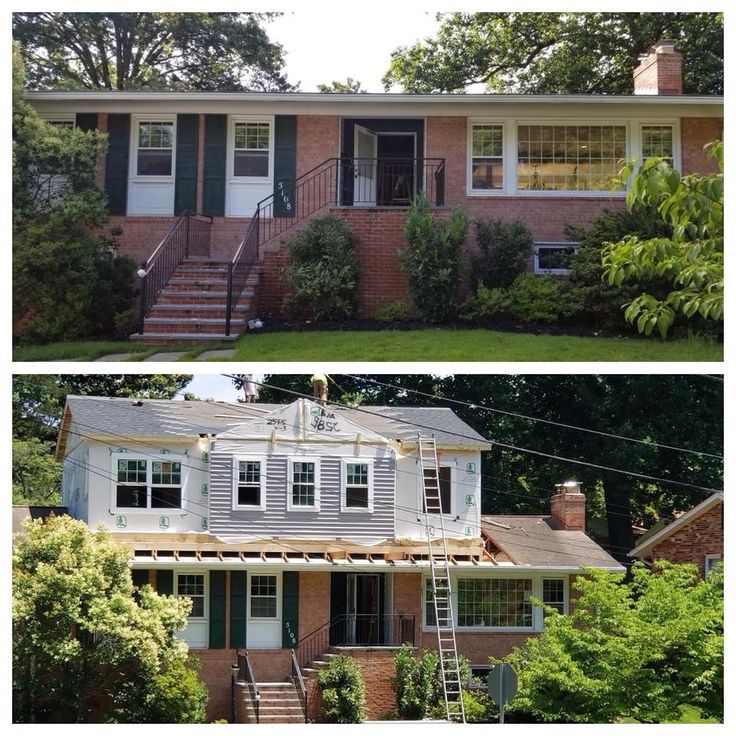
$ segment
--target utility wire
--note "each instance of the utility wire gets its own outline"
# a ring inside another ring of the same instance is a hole
[[[648,440],[630,437],[577,426],[499,409],[461,400],[445,397],[441,397],[425,392],[357,375],[345,374],[350,378],[400,391],[414,394],[433,399],[467,407],[476,410],[521,418],[527,420],[607,437],[620,440],[642,444],[649,446],[702,456],[723,459],[721,455],[672,446]]]

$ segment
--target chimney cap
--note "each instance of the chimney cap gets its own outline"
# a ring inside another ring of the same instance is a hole
[[[581,487],[581,483],[576,480],[569,480],[562,483],[554,485],[559,494],[560,493],[564,494],[575,493],[582,494]]]

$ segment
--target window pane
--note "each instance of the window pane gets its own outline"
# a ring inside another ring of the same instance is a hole
[[[624,126],[565,126],[540,125],[536,126],[519,126],[517,177],[518,190],[599,191],[613,191],[623,189],[626,184],[618,177],[619,159],[625,155],[626,131]]]
[[[250,577],[251,611],[251,617],[275,618],[277,614],[277,585],[276,576],[270,575],[254,575]]]
[[[642,126],[642,154],[643,158],[654,157],[660,157],[666,159],[671,165],[673,153],[673,145],[672,126]]]
[[[146,508],[147,502],[147,488],[144,486],[134,486],[118,485],[116,489],[116,503],[117,507],[126,508]]]
[[[499,627],[532,627],[532,607],[530,599],[532,587],[531,580],[520,580],[511,579],[507,580],[490,580],[491,590],[491,625]]]
[[[175,485],[181,483],[181,462],[164,462],[154,461],[152,464],[152,484],[168,484]]]
[[[151,508],[181,508],[181,487],[151,487]]]
[[[489,190],[503,188],[503,128],[499,125],[474,125],[472,129],[472,142],[471,185],[472,189]]]
[[[146,483],[146,460],[118,460],[118,481],[130,483]]]
[[[241,483],[260,484],[260,471],[261,463],[258,461],[239,461],[239,480]]]
[[[503,167],[501,159],[482,159],[474,158],[472,166],[472,189],[503,189]]]
[[[260,486],[238,485],[237,503],[238,505],[247,506],[260,506],[261,501],[260,498]]]
[[[543,603],[547,606],[557,609],[560,614],[564,614],[564,581],[560,579],[545,579],[543,582]]]
[[[172,172],[172,155],[171,150],[158,150],[152,148],[138,151],[137,170],[137,175],[153,176],[151,175],[166,176],[170,176]]]
[[[263,152],[257,151],[240,151],[236,150],[234,154],[234,176],[241,176],[264,177],[268,176],[268,166],[269,156],[268,151]]]
[[[205,614],[204,599],[205,586],[204,581],[204,575],[198,574],[179,574],[177,577],[177,595],[181,597],[189,597],[192,602],[192,609],[189,615],[190,618],[203,618]]]
[[[436,626],[436,614],[433,599],[434,599],[433,592],[432,578],[427,578],[425,586],[425,615],[426,625],[432,627]]]
[[[537,259],[537,271],[561,271],[566,272],[570,270],[571,260],[575,252],[575,246],[546,246],[536,245]]]
[[[489,626],[491,618],[490,613],[490,581],[481,579],[459,579],[458,584],[458,626]]]
[[[294,506],[315,506],[315,466],[314,462],[294,462],[293,468],[292,502]]]
[[[346,487],[346,506],[353,508],[368,508],[368,487]]]

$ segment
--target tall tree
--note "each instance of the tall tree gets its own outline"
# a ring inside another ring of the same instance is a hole
[[[203,722],[207,692],[188,661],[187,646],[173,635],[185,627],[192,603],[186,598],[158,595],[146,584],[135,598],[126,548],[112,541],[104,531],[91,533],[83,522],[62,516],[30,522],[14,541],[13,560],[13,721],[22,723],[179,722]]]
[[[723,94],[723,13],[453,13],[440,16],[442,21],[436,36],[393,52],[390,66],[383,79],[386,90],[396,83],[409,93],[459,92],[473,84],[482,84],[490,91],[504,93],[587,93],[630,94],[633,88],[632,73],[641,54],[660,38],[674,39],[683,55],[683,87],[685,93]]]
[[[52,375],[13,375],[12,409],[13,425],[13,504],[56,505],[60,502],[61,465],[54,458],[55,442],[67,394],[90,395],[116,397],[172,398],[191,381],[191,375],[179,374],[155,375],[114,375],[98,374]]]
[[[351,77],[347,77],[345,82],[334,80],[329,84],[318,84],[317,88],[320,93],[345,93],[349,94],[356,93],[366,93],[367,91],[362,86],[359,80],[355,80]]]
[[[20,42],[29,71],[28,83],[31,88],[105,89],[110,90],[141,89],[164,89],[230,91],[280,91],[292,88],[282,73],[284,63],[282,47],[269,39],[263,23],[272,14],[236,13],[73,13],[45,12],[41,13],[15,13],[13,17],[13,35]]]

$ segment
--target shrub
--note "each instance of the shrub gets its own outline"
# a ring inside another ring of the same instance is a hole
[[[567,284],[558,281],[548,276],[537,276],[529,273],[518,277],[508,289],[489,289],[480,283],[475,294],[463,304],[462,315],[465,320],[480,321],[508,318],[526,324],[551,324],[571,317],[579,312],[580,306],[579,298]]]
[[[285,278],[292,291],[284,300],[284,311],[292,316],[316,320],[335,319],[348,319],[354,316],[356,309],[356,294],[358,275],[358,264],[354,249],[354,236],[345,223],[335,216],[312,219],[301,233],[288,241],[289,263],[285,270]]]
[[[426,716],[432,706],[436,704],[435,689],[433,681],[439,662],[439,658],[435,652],[423,651],[419,658],[415,657],[412,646],[408,644],[404,644],[394,658],[395,676],[392,683],[396,697],[397,709],[400,718],[410,720],[417,720]]]
[[[401,300],[397,300],[383,305],[376,310],[376,318],[379,322],[386,323],[399,322],[408,320],[412,314],[409,306]]]
[[[483,255],[475,261],[476,273],[481,281],[489,288],[508,288],[515,279],[526,271],[528,261],[532,253],[533,243],[533,233],[520,221],[508,223],[500,220],[476,220],[477,243]]]
[[[331,660],[329,666],[318,674],[318,685],[322,696],[321,721],[329,723],[360,723],[365,720],[367,714],[365,702],[364,684],[359,666],[353,658],[343,655],[339,655]]]
[[[455,207],[448,221],[436,222],[428,204],[426,193],[422,192],[416,196],[408,212],[403,232],[407,246],[397,252],[407,281],[412,301],[423,318],[430,322],[442,322],[452,317],[456,309],[456,293],[460,272],[460,254],[468,231],[468,220],[460,210]]]

